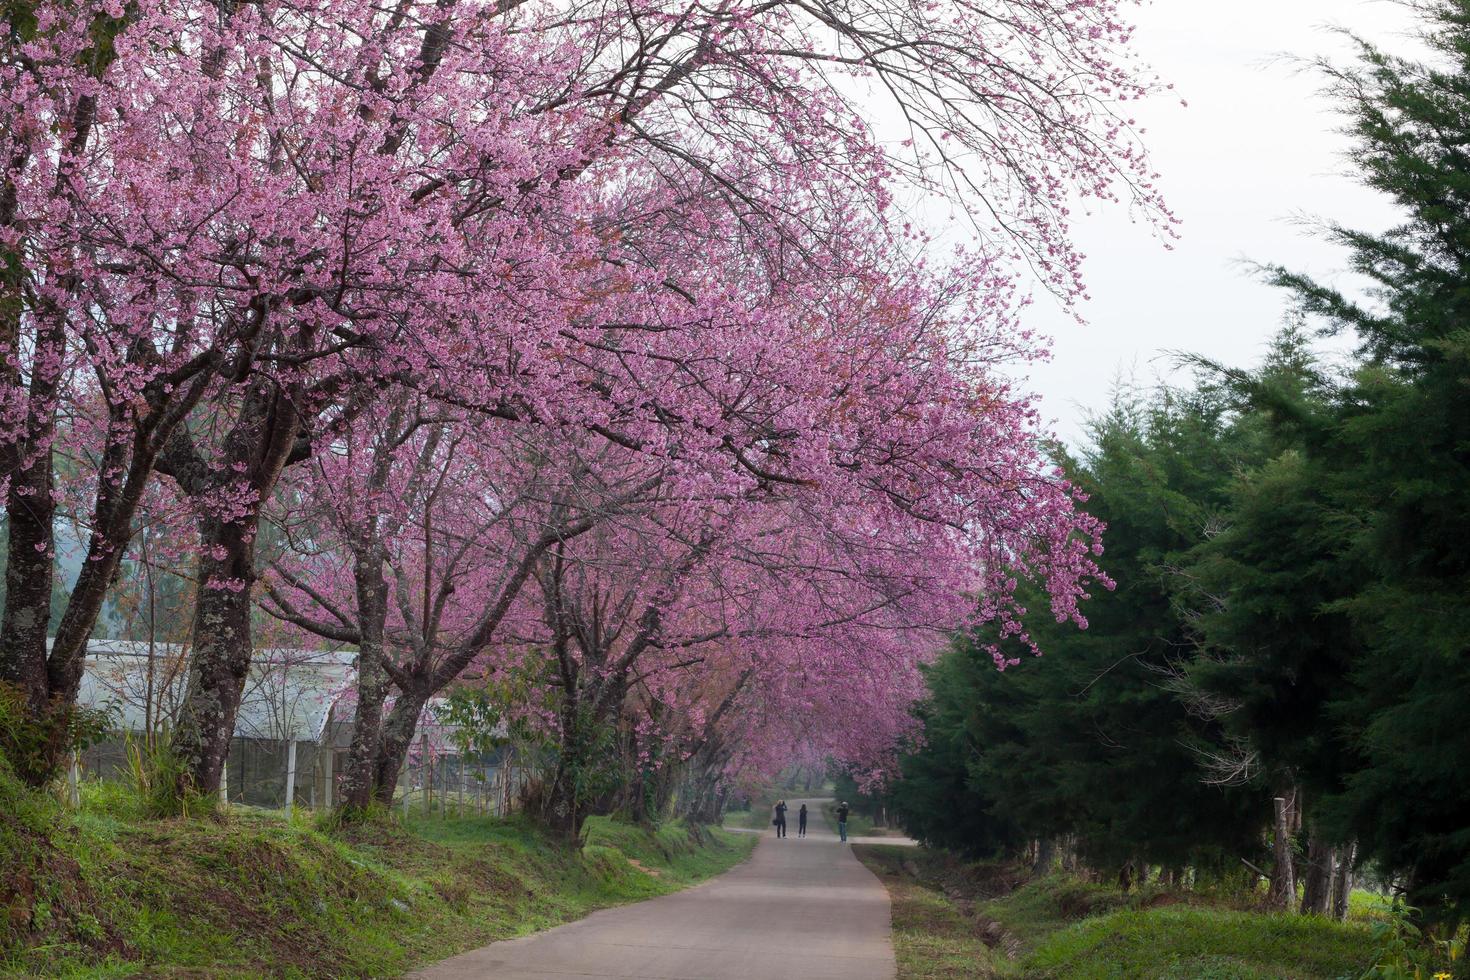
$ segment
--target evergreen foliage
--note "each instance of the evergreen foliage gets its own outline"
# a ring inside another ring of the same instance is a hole
[[[1411,901],[1433,914],[1447,903],[1460,912],[1470,909],[1470,781],[1464,778],[1470,743],[1470,472],[1470,117],[1470,1],[1443,0],[1423,5],[1432,59],[1423,63],[1396,57],[1361,39],[1357,65],[1332,72],[1366,183],[1395,201],[1402,223],[1380,235],[1334,225],[1330,232],[1371,286],[1366,303],[1307,276],[1277,268],[1274,278],[1332,330],[1359,338],[1359,364],[1333,400],[1331,424],[1314,433],[1307,448],[1330,509],[1325,519],[1340,548],[1338,574],[1350,587],[1323,612],[1346,617],[1362,650],[1329,710],[1352,751],[1362,754],[1329,805],[1336,822],[1359,838],[1363,852],[1391,873],[1404,875]]]
[[[1438,0],[1420,5],[1432,57],[1423,63],[1394,56],[1359,38],[1352,66],[1323,65],[1347,119],[1364,180],[1397,204],[1402,221],[1384,234],[1328,226],[1368,288],[1352,293],[1282,267],[1265,270],[1300,311],[1254,371],[1205,363],[1193,390],[1124,397],[1092,427],[1090,447],[1069,468],[1107,529],[1105,567],[1119,586],[1085,604],[1091,628],[1080,634],[1029,623],[1047,658],[1028,658],[1002,675],[986,669],[993,636],[965,636],[929,673],[931,695],[921,711],[927,741],[907,762],[899,796],[924,839],[951,844],[927,812],[949,797],[970,826],[988,826],[965,850],[982,854],[1040,839],[1076,837],[1078,854],[1098,868],[1151,864],[1265,862],[1273,796],[1291,800],[1294,843],[1349,853],[1430,920],[1461,921],[1470,905],[1470,551],[1470,0]],[[1308,324],[1358,340],[1348,365],[1327,365],[1314,358]]]

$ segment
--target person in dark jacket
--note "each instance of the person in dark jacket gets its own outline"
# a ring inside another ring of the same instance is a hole
[[[787,823],[786,816],[787,806],[784,800],[779,800],[775,805],[774,811],[775,815],[773,822],[776,828],[778,838],[785,838],[787,835]]]
[[[808,813],[806,804],[804,803],[799,807],[798,818],[798,837],[805,837],[806,834]]]
[[[849,804],[843,800],[836,809],[836,813],[838,825],[839,835],[842,842],[847,842],[847,823],[850,810]]]

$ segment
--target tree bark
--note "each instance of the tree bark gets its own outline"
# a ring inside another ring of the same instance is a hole
[[[416,731],[418,720],[429,698],[427,691],[415,690],[401,692],[383,724],[374,774],[374,799],[384,805],[391,805],[395,788]]]
[[[59,321],[43,331],[37,342],[36,364],[26,392],[29,406],[20,439],[3,447],[0,463],[9,479],[6,503],[9,535],[6,575],[7,592],[0,645],[0,679],[19,688],[34,719],[45,719],[50,709],[46,667],[55,555],[52,442],[55,430],[55,407],[59,364],[49,371],[49,352],[59,359],[62,339]],[[19,358],[19,349],[13,346],[4,359],[7,384],[20,386],[19,366],[8,363]],[[18,313],[14,338],[6,337],[6,343],[19,343]]]
[[[691,822],[709,824],[716,823],[720,817],[720,796],[718,776],[706,771],[700,771],[691,778],[688,798],[681,808],[683,813]]]
[[[382,746],[384,728],[383,711],[389,686],[389,678],[384,662],[385,650],[384,641],[388,590],[381,559],[374,546],[356,560],[355,577],[359,623],[361,630],[358,661],[357,700],[352,739],[337,809],[363,811],[369,808],[378,794],[379,756]],[[395,766],[389,784],[387,803],[391,803],[392,786],[396,785],[399,769]]]
[[[49,449],[27,469],[13,474],[6,503],[9,537],[6,573],[6,603],[0,647],[0,679],[19,689],[33,718],[45,717],[50,701],[46,666],[54,561],[54,505],[51,495],[51,465]]]
[[[1346,921],[1349,909],[1349,903],[1353,878],[1353,868],[1356,858],[1357,843],[1353,841],[1340,848],[1337,854],[1337,864],[1332,878],[1331,913],[1337,921]]]
[[[243,512],[224,518],[210,514],[200,520],[199,582],[193,627],[194,644],[187,694],[172,741],[173,751],[183,764],[177,787],[179,793],[216,794],[253,652],[251,615],[253,588],[256,582],[255,549],[261,510],[297,445],[300,420],[288,395],[262,381],[246,395],[238,419],[227,436],[221,453],[224,463],[217,478],[200,476],[205,466],[191,444],[182,439],[170,446],[174,457],[166,464],[188,494],[195,495],[217,489],[234,489],[243,480],[255,496]]]
[[[17,743],[4,746],[20,777],[31,786],[44,785],[55,771],[48,763],[66,752],[66,716],[71,705],[53,703],[47,677],[47,639],[50,625],[55,553],[52,443],[55,435],[56,403],[64,337],[60,314],[41,316],[26,398],[28,407],[20,436],[4,446],[0,462],[9,480],[6,502],[9,536],[6,575],[6,599],[0,643],[0,681],[16,687],[27,716]],[[7,385],[20,390],[20,304],[6,316],[6,350],[1,358]]]
[[[1333,849],[1318,833],[1312,832],[1309,836],[1307,863],[1303,877],[1303,892],[1300,908],[1300,914],[1327,915],[1330,908],[1333,872]]]
[[[245,681],[252,660],[251,603],[250,590],[254,580],[253,522],[248,530],[239,523],[228,523],[205,517],[200,526],[199,592],[196,598],[193,628],[194,641],[186,696],[172,738],[172,749],[182,765],[178,791],[209,795],[219,790],[221,772],[227,756]]]
[[[564,722],[562,736],[559,741],[557,762],[550,780],[544,788],[540,816],[545,825],[569,838],[577,838],[585,815],[581,810],[576,773],[588,763],[576,737],[576,722]]]
[[[1056,840],[1051,837],[1045,837],[1038,840],[1036,858],[1033,867],[1033,874],[1037,876],[1045,875],[1051,871],[1056,857]]]

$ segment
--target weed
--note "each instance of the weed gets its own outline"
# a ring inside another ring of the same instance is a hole
[[[1397,901],[1388,908],[1386,917],[1371,926],[1371,933],[1375,946],[1372,965],[1361,975],[1361,980],[1449,980],[1466,947],[1467,940],[1463,930],[1448,939],[1426,937],[1416,923],[1419,910]]]

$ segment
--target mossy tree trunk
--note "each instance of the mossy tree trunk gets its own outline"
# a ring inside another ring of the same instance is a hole
[[[256,545],[263,505],[275,488],[285,465],[308,457],[311,445],[303,438],[292,395],[263,380],[255,382],[242,399],[240,410],[219,451],[219,465],[211,466],[183,429],[176,433],[159,461],[159,470],[173,476],[185,493],[199,502],[205,512],[199,523],[198,587],[193,624],[194,640],[187,691],[170,746],[181,767],[174,790],[181,795],[211,795],[218,792],[245,681],[253,658],[252,593],[256,580]],[[221,514],[209,496],[222,495],[239,500],[235,507]]]
[[[359,626],[357,700],[352,739],[337,805],[340,814],[365,813],[378,796],[378,763],[384,732],[383,711],[389,687],[384,639],[388,599],[388,590],[381,553],[377,547],[371,545],[357,556],[355,563],[355,579]],[[395,766],[386,803],[391,803],[392,786],[396,784],[398,773]]]

